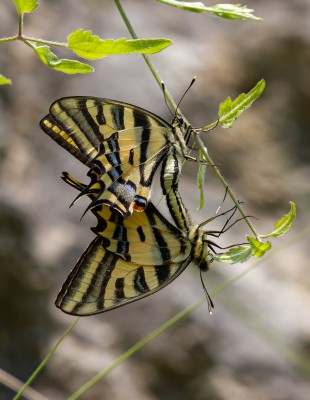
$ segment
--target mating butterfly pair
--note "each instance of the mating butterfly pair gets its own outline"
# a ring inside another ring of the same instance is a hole
[[[84,252],[71,272],[56,299],[56,306],[69,314],[78,315],[87,315],[107,311],[147,296],[161,289],[177,277],[188,265],[191,261],[195,262],[201,270],[208,270],[210,260],[207,234],[198,225],[191,222],[178,191],[178,183],[182,165],[188,153],[186,141],[190,132],[178,118],[170,124],[154,114],[136,106],[112,100],[88,97],[73,97],[57,100],[50,108],[50,114],[41,120],[40,126],[50,137],[90,168],[89,174],[90,182],[87,186],[76,180],[65,172],[62,179],[80,191],[78,198],[87,194],[91,200],[89,207],[98,219],[98,225],[93,230],[97,236]],[[162,190],[166,197],[168,207],[176,226],[167,221],[150,201],[152,180],[157,169],[162,162],[160,174]]]

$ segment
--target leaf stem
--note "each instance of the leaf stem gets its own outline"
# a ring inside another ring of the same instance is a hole
[[[40,43],[52,46],[56,46],[64,48],[68,48],[68,47],[67,43],[58,42],[54,41],[51,41],[43,39],[39,39],[31,37],[29,37],[18,34],[18,35],[10,37],[0,38],[0,43],[4,43],[7,42],[20,40],[24,42],[28,41],[38,43]]]
[[[22,38],[24,41],[28,41],[45,44],[48,45],[61,47],[65,48],[69,48],[68,47],[67,43],[58,42],[54,41],[51,41],[43,39],[39,39],[30,37],[23,36]]]

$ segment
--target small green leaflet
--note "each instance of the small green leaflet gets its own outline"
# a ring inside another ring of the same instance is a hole
[[[229,97],[222,103],[220,104],[219,113],[219,124],[225,128],[230,128],[235,121],[243,111],[250,107],[254,101],[258,99],[264,90],[266,85],[265,81],[263,79],[258,82],[256,86],[247,94],[243,93],[238,96],[234,101]]]
[[[12,83],[11,79],[7,78],[4,76],[0,74],[0,85],[12,85]]]
[[[85,74],[93,71],[92,67],[88,65],[75,60],[59,59],[55,54],[51,52],[50,47],[46,45],[36,45],[38,44],[28,42],[42,62],[49,67],[55,70],[69,74],[74,74],[81,73]]]
[[[291,207],[291,209],[289,213],[284,215],[281,219],[276,222],[274,227],[274,231],[269,234],[263,235],[261,235],[262,238],[273,237],[279,237],[285,235],[291,227],[296,217],[296,205],[295,203],[291,201],[290,203]]]
[[[38,6],[39,5],[37,0],[13,0],[17,10],[18,14],[29,13],[33,12]]]
[[[252,255],[255,258],[261,258],[266,252],[270,250],[271,244],[269,241],[265,243],[261,242],[254,238],[247,236],[247,239],[249,243],[249,246],[245,245],[240,246],[229,249],[227,252],[215,255],[214,253],[213,258],[217,261],[232,264],[243,262],[247,261]]]
[[[252,250],[250,246],[240,246],[231,249],[227,252],[216,255],[214,254],[213,256],[214,260],[221,262],[232,264],[246,261],[250,258],[252,254]]]
[[[144,39],[126,40],[124,37],[117,40],[102,40],[99,36],[93,35],[91,30],[85,31],[79,29],[68,35],[68,48],[75,52],[79,56],[89,60],[96,60],[107,56],[132,53],[139,53],[152,54],[160,51],[173,43],[169,40],[160,38],[152,39]]]
[[[266,243],[261,242],[254,238],[249,236],[247,236],[247,239],[251,247],[252,252],[252,256],[256,258],[261,258],[266,252],[270,250],[271,246],[271,244],[268,240]]]
[[[243,111],[250,107],[255,100],[258,99],[264,90],[266,84],[264,80],[260,80],[257,84],[249,93],[245,94],[240,94],[234,101],[229,97],[222,103],[220,103],[219,112],[219,119],[211,124],[203,126],[201,129],[202,131],[206,131],[210,130],[214,128],[219,124],[224,128],[230,128]]]
[[[199,2],[193,2],[170,0],[155,0],[161,3],[174,7],[189,11],[200,13],[207,12],[222,18],[228,19],[239,20],[251,20],[262,21],[262,19],[251,14],[255,10],[253,10],[239,4],[234,5],[230,4],[219,4],[212,7],[206,7],[203,3]]]

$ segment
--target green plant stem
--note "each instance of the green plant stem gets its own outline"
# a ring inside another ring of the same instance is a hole
[[[64,48],[68,48],[68,47],[67,43],[52,41],[42,39],[38,39],[21,35],[17,35],[15,36],[3,38],[0,39],[0,43],[4,43],[7,42],[20,40],[24,42],[28,41],[38,43],[45,44],[51,46],[56,46]]]
[[[119,357],[106,368],[99,373],[91,379],[77,391],[68,398],[68,400],[73,400],[77,399],[105,376],[113,370],[119,365],[130,357],[147,344],[159,335],[185,317],[189,314],[195,309],[206,301],[206,297],[202,297],[197,301],[193,304],[170,319],[147,335],[130,348]]]
[[[38,375],[56,351],[59,346],[65,338],[73,329],[79,320],[77,317],[74,321],[64,333],[56,343],[55,345],[47,355],[36,369],[14,397],[13,400],[18,400],[27,388],[33,381]]]
[[[22,36],[23,40],[28,41],[34,42],[36,43],[40,43],[52,46],[56,46],[64,48],[68,48],[68,47],[67,43],[52,41],[42,39],[38,39],[30,37]]]
[[[230,187],[221,174],[218,168],[214,164],[211,158],[208,154],[207,150],[203,142],[198,134],[196,132],[195,136],[195,140],[197,144],[203,153],[208,163],[219,180],[222,184],[236,206],[238,210],[257,239],[257,240],[261,240],[258,233],[244,211]],[[116,5],[125,24],[127,28],[133,39],[139,39],[135,32],[119,0],[114,0]],[[157,71],[148,56],[143,54],[143,57],[151,71],[160,88],[162,88],[162,81]],[[165,88],[165,95],[171,106],[176,110],[177,106],[172,97],[169,91]],[[186,118],[185,118],[182,113],[182,117],[185,123],[189,126],[190,125]],[[217,122],[214,123],[209,126],[216,126]]]
[[[20,40],[20,39],[17,35],[15,36],[3,38],[0,39],[0,43],[3,43],[13,41]]]
[[[138,39],[138,37],[135,32],[119,0],[114,0],[114,1],[125,24],[127,28],[133,39]],[[161,79],[159,74],[147,55],[143,54],[142,55],[143,57],[148,66],[156,81],[161,90],[162,88],[162,79]],[[177,107],[177,105],[174,101],[172,96],[169,91],[165,87],[165,96],[167,100],[170,104],[175,111]]]
[[[23,14],[18,14],[18,36],[21,37],[22,37],[23,29]]]
[[[194,139],[197,145],[198,145],[202,152],[204,157],[216,176],[220,181],[236,206],[238,210],[253,233],[257,239],[261,241],[260,236],[240,205],[236,197],[233,192],[224,178],[221,174],[219,170],[213,162],[209,155],[207,150],[199,134],[195,134]]]

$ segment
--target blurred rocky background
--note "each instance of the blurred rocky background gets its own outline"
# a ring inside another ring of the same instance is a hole
[[[212,156],[249,214],[259,219],[254,223],[262,234],[270,232],[275,221],[288,211],[290,199],[297,203],[298,215],[294,228],[286,237],[273,241],[274,247],[281,246],[309,225],[310,91],[310,4],[308,0],[271,0],[267,2],[246,1],[265,22],[247,22],[227,21],[204,14],[195,14],[167,7],[151,0],[123,2],[129,17],[139,37],[165,37],[173,40],[173,46],[153,56],[152,60],[175,99],[179,99],[195,74],[198,80],[180,105],[182,110],[194,127],[216,120],[219,102],[250,90],[262,77],[268,82],[264,95],[237,122],[231,130],[218,129],[206,134],[204,139]],[[68,76],[48,69],[41,64],[28,47],[19,42],[1,44],[0,72],[14,81],[11,87],[0,86],[0,367],[24,382],[74,318],[61,313],[53,304],[57,292],[76,261],[93,236],[89,228],[96,223],[90,214],[79,221],[88,200],[83,200],[69,210],[69,206],[76,193],[60,180],[61,171],[68,171],[85,182],[86,168],[46,136],[37,126],[54,99],[70,95],[86,95],[107,97],[139,105],[171,120],[161,92],[140,55],[121,56],[93,62],[95,72],[85,76]],[[81,398],[87,399],[186,400],[241,400],[245,399],[304,400],[309,398],[310,313],[308,235],[283,249],[252,272],[213,298],[216,309],[211,317],[205,304],[120,366]],[[172,285],[147,299],[105,314],[82,318],[33,384],[33,388],[49,399],[64,399],[150,331],[203,295],[198,272],[190,266]],[[130,37],[112,1],[41,1],[36,13],[25,17],[25,34],[63,42],[69,33],[77,28],[90,29],[103,38]],[[195,184],[196,164],[187,162],[181,179],[184,200],[196,220],[202,221],[213,215],[223,199],[224,190],[207,169],[206,181],[206,206],[197,213],[198,194]],[[245,265],[228,266],[214,263],[204,280],[209,290],[243,270]],[[17,17],[12,1],[5,0],[0,5],[0,38],[17,32]],[[250,233],[242,221],[226,234],[220,244],[242,243],[245,234]],[[0,383],[0,399],[10,399],[15,394]],[[71,58],[71,53],[53,48],[59,56]],[[222,225],[224,220],[213,223],[212,229]],[[222,209],[231,207],[228,199]]]

